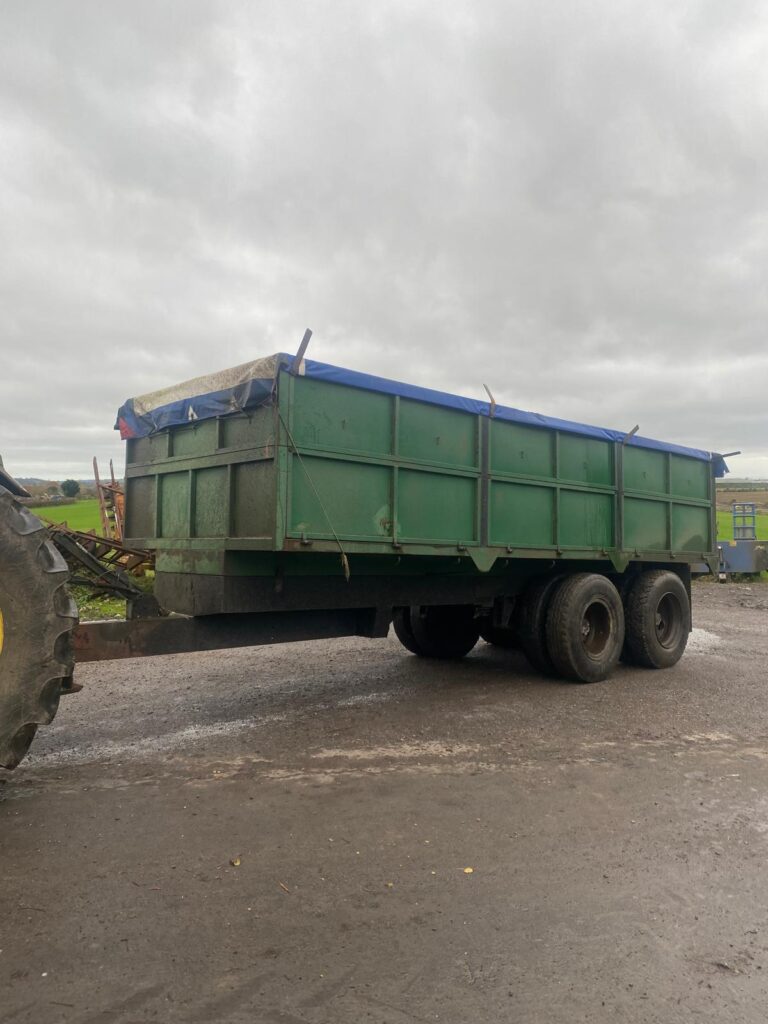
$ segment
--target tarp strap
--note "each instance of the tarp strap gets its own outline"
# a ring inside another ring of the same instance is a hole
[[[299,461],[331,531],[340,553],[341,563],[346,581],[350,582],[351,572],[349,561],[339,536],[332,522],[329,514],[313,480],[304,462],[288,426],[283,417],[278,406],[278,415],[287,437]]]

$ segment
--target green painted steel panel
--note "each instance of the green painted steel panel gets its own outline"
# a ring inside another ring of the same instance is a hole
[[[559,434],[559,478],[591,484],[609,486],[613,484],[614,470],[613,443],[569,434]]]
[[[562,546],[601,549],[610,547],[613,543],[614,500],[611,495],[587,492],[571,491],[562,489],[560,493],[559,526],[559,541]]]
[[[671,455],[671,490],[673,495],[683,497],[705,500],[709,499],[709,488],[710,470],[708,464],[702,461],[686,457]]]
[[[176,537],[189,538],[190,477],[187,472],[178,472],[162,475],[159,480],[160,490],[160,537]]]
[[[398,452],[402,460],[421,460],[433,463],[442,463],[460,467],[475,467],[479,466],[478,455],[477,418],[469,414],[419,402],[401,399],[399,409],[399,425]]]
[[[694,552],[706,552],[711,550],[710,539],[710,513],[708,508],[687,506],[679,504],[674,504],[672,510],[672,548],[677,551]]]
[[[662,551],[669,549],[668,530],[668,502],[629,498],[624,500],[624,547],[631,550]]]
[[[220,422],[221,436],[221,448],[236,447],[242,447],[254,449],[275,444],[275,411],[273,406],[265,406],[251,411],[246,414],[223,417]]]
[[[194,470],[195,499],[194,504],[194,537],[227,537],[230,532],[230,512],[228,478],[229,471],[227,466]]]
[[[205,456],[217,447],[217,422],[214,418],[175,429],[171,434],[171,452],[174,457],[187,456]]]
[[[400,539],[432,541],[437,540],[467,543],[477,540],[476,508],[477,504],[477,481],[472,478],[401,469],[398,473],[398,531]]]
[[[168,431],[141,438],[131,439],[127,442],[126,455],[126,465],[132,465],[165,462],[169,456],[169,448],[170,440]]]
[[[554,519],[555,489],[551,487],[542,487],[493,481],[490,490],[490,543],[499,545],[519,547],[548,547],[554,544]]]
[[[625,489],[634,491],[654,493],[668,493],[667,470],[668,453],[626,445],[623,452],[624,474],[624,481]]]
[[[490,421],[490,468],[492,473],[503,473],[551,478],[554,473],[554,431],[495,420]]]
[[[392,531],[391,502],[391,485],[392,469],[385,467],[303,455],[301,460],[293,456],[291,464],[291,510],[289,532],[311,536],[335,534],[339,537],[389,537]]]
[[[393,397],[297,376],[293,382],[294,392],[291,433],[298,446],[306,445],[336,452],[347,451],[380,455],[391,454],[393,437],[392,412],[394,401]]]
[[[244,538],[273,538],[275,533],[277,490],[277,478],[275,462],[271,460],[235,464],[232,468],[232,504],[231,515],[233,536]]]
[[[142,476],[127,479],[125,484],[126,498],[125,510],[126,514],[125,523],[125,536],[144,540],[155,537],[156,476]]]
[[[274,573],[277,558],[320,558],[335,547],[334,532],[355,558],[400,558],[409,572],[420,557],[444,555],[440,571],[471,572],[488,570],[511,548],[537,556],[560,545],[568,553],[604,559],[604,552],[616,546],[616,504],[623,499],[613,480],[618,444],[541,428],[492,420],[483,425],[475,414],[282,373],[277,387],[280,411],[271,403],[253,411],[180,427],[128,443],[126,535],[178,552],[189,552],[186,571],[216,573]],[[674,550],[691,562],[710,549],[710,465],[700,461],[628,445],[622,452],[624,472],[623,549],[630,555]],[[472,559],[455,558],[457,545],[471,545]],[[302,534],[315,542],[310,548],[298,544]],[[484,456],[479,449],[487,436],[489,448]],[[669,500],[649,497],[666,494],[671,479]],[[155,508],[161,516],[156,530]]]

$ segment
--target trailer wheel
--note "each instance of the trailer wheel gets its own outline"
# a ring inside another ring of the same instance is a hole
[[[559,674],[568,679],[583,683],[600,681],[608,677],[619,661],[625,634],[623,605],[615,586],[605,576],[587,573],[578,573],[566,578],[553,597],[547,616],[546,633],[550,657]]]
[[[444,659],[457,659],[465,656],[475,645],[479,637],[479,625],[474,616],[474,606],[434,606],[402,608],[396,609],[393,618],[396,635],[407,649],[421,657]]]
[[[393,610],[393,626],[397,637],[405,648],[415,655],[422,656],[423,652],[420,645],[418,645],[412,631],[410,619],[410,607],[398,607]]]
[[[625,573],[616,577],[610,577],[611,581],[615,585],[620,597],[624,611],[625,625],[625,637],[620,657],[620,661],[627,665],[631,665],[635,664],[635,659],[629,647],[628,636],[629,631],[628,618],[628,603],[629,595],[638,578],[636,573]]]
[[[524,592],[520,604],[518,620],[518,631],[519,645],[532,667],[541,674],[549,676],[557,675],[557,671],[549,654],[546,633],[546,620],[548,608],[554,593],[563,580],[561,576],[535,582]]]
[[[486,622],[480,629],[480,637],[487,643],[491,645],[507,649],[519,649],[520,643],[517,630],[509,627],[499,627],[491,625]]]
[[[68,573],[64,560],[52,544],[42,523],[13,499],[9,491],[0,486],[0,767],[11,769],[16,767],[26,753],[39,725],[50,723],[57,710],[63,682],[72,675],[73,663],[71,636],[77,621],[77,609],[66,588]]]
[[[671,667],[679,661],[686,648],[690,627],[690,604],[685,586],[677,574],[666,570],[655,570],[642,573],[629,593],[627,604],[627,647],[634,662],[645,667],[658,669]]]

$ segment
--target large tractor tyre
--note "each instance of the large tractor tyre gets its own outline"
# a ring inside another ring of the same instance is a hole
[[[658,669],[671,667],[679,661],[685,651],[690,630],[690,603],[685,585],[677,574],[666,570],[652,570],[641,574],[628,594],[626,613],[626,646],[634,663],[649,668]]]
[[[63,686],[73,674],[72,632],[77,623],[77,608],[66,587],[68,575],[66,563],[50,541],[42,523],[14,500],[9,491],[0,485],[0,768],[14,769],[25,755],[39,725],[49,723],[56,713]]]
[[[439,659],[456,659],[464,657],[477,643],[479,636],[479,625],[474,615],[474,606],[434,606],[402,608],[396,609],[393,619],[396,635],[407,649],[418,656]]]
[[[558,673],[566,679],[581,683],[590,683],[606,679],[617,666],[622,649],[625,632],[624,611],[619,593],[611,581],[600,574],[578,573],[566,578],[553,597],[547,614],[546,629],[548,652]]]
[[[548,608],[554,594],[563,581],[563,576],[536,581],[528,587],[521,598],[517,622],[519,645],[532,667],[541,674],[548,676],[557,676],[557,671],[549,654],[546,633],[546,620]]]

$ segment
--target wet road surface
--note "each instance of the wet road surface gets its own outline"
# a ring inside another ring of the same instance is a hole
[[[662,673],[621,667],[611,682],[580,687],[535,677],[521,656],[480,644],[465,661],[453,664],[420,662],[394,640],[339,640],[82,667],[83,694],[65,699],[54,725],[40,733],[27,763],[0,779],[0,1022],[123,1024],[140,1021],[401,1024],[414,1021],[471,1022],[765,1022],[768,1013],[768,587],[698,585],[691,645],[679,667]]]

